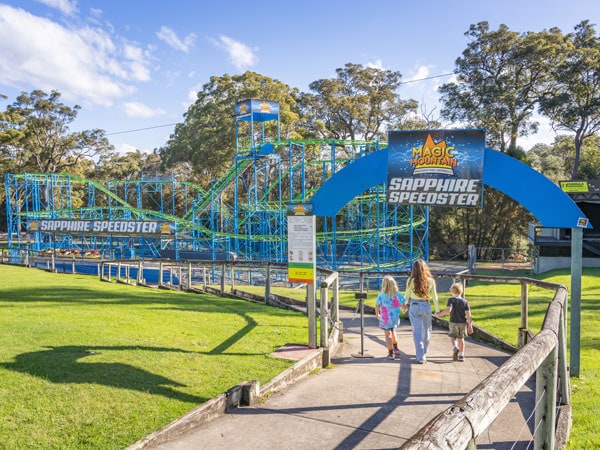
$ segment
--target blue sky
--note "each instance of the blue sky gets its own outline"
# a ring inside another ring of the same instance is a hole
[[[437,87],[452,78],[443,75],[453,72],[455,62],[467,45],[465,34],[470,25],[485,20],[494,29],[504,23],[513,31],[539,31],[556,26],[566,33],[582,20],[587,19],[600,31],[600,0],[468,0],[411,2],[400,0],[359,1],[353,0],[253,1],[149,0],[0,0],[0,92],[9,98],[0,102],[2,111],[22,92],[36,89],[61,91],[64,104],[82,106],[72,130],[99,128],[105,130],[112,144],[121,152],[136,149],[150,151],[163,145],[195,97],[195,93],[212,77],[252,70],[307,92],[311,81],[335,77],[335,69],[350,63],[376,66],[400,72],[404,83],[399,94],[423,102],[428,112],[437,109]],[[537,142],[552,142],[554,134],[543,120],[540,133],[520,142],[526,149]]]

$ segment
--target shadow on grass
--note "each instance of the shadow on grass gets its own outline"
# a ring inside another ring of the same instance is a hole
[[[46,350],[24,353],[16,356],[14,362],[0,364],[2,368],[39,377],[54,383],[81,383],[95,384],[143,392],[154,395],[159,395],[176,400],[198,404],[204,402],[208,399],[179,392],[172,388],[186,386],[173,380],[126,364],[118,363],[95,362],[89,363],[80,361],[81,358],[97,354],[104,350],[112,351],[127,350],[182,352],[182,350],[156,347],[144,347],[112,346],[101,347],[75,346],[50,347]]]
[[[112,291],[108,289],[98,289],[78,286],[52,285],[53,286],[25,287],[0,290],[0,306],[5,308],[24,303],[57,303],[67,305],[79,304],[86,305],[127,305],[154,306],[161,309],[185,310],[195,312],[224,312],[237,313],[261,312],[268,309],[271,315],[290,316],[292,312],[272,306],[240,299],[225,298],[203,293],[194,294],[185,292],[178,292],[129,286],[123,286],[124,291]]]
[[[54,285],[30,287],[23,287],[0,290],[0,302],[6,302],[6,306],[25,303],[59,303],[67,305],[72,304],[99,305],[149,305],[153,304],[162,305],[195,306],[201,300],[203,306],[206,310],[221,309],[223,302],[221,298],[204,295],[195,297],[186,293],[182,293],[144,288],[123,286],[124,291],[110,290],[115,287],[109,285],[107,289],[93,287],[72,286],[64,285]]]

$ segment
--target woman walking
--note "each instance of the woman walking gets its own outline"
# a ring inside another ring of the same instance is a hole
[[[405,295],[406,302],[409,304],[409,314],[416,354],[416,359],[419,364],[425,364],[427,360],[426,355],[428,350],[432,329],[432,309],[431,302],[433,301],[436,314],[439,310],[438,299],[435,281],[426,263],[423,259],[418,259],[414,261],[411,274],[407,281]]]

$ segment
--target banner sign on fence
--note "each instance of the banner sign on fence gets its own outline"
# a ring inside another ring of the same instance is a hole
[[[289,204],[287,208],[288,232],[288,282],[299,283],[315,284],[316,263],[315,217],[313,213],[312,203],[296,203],[294,204]]]
[[[388,204],[481,207],[483,199],[483,185],[482,180],[485,149],[485,132],[481,129],[465,129],[461,130],[419,130],[393,131],[389,133],[388,148]]]
[[[77,220],[55,219],[38,219],[27,221],[27,231],[32,232],[46,232],[70,234],[103,234],[122,235],[153,234],[158,235],[173,234],[173,229],[168,223],[160,221],[118,220]]]

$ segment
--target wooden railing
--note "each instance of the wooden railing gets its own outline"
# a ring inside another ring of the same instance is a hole
[[[287,263],[259,262],[217,262],[205,261],[201,262],[185,261],[138,261],[120,260],[118,261],[103,261],[100,265],[99,275],[101,280],[110,282],[114,278],[118,282],[130,283],[150,286],[144,274],[150,268],[156,272],[156,280],[152,287],[181,290],[210,292],[222,296],[233,294],[236,296],[253,297],[236,290],[235,284],[240,272],[248,273],[248,284],[251,284],[251,274],[260,272],[265,289],[263,298],[265,303],[281,305],[282,298],[271,293],[272,282],[275,274],[279,274],[281,279],[287,279]],[[296,303],[305,307],[308,318],[308,346],[312,348],[323,347],[323,366],[329,365],[331,356],[329,350],[331,341],[330,334],[334,329],[339,331],[341,324],[339,317],[339,277],[338,272],[317,268],[318,287],[307,285],[305,301]],[[318,334],[316,327],[318,314],[321,320]],[[217,290],[208,286],[216,284],[220,286]],[[331,308],[328,302],[331,297]],[[317,292],[319,296],[318,302],[316,296]]]
[[[498,416],[516,394],[535,373],[536,379],[535,414],[533,427],[534,449],[565,449],[570,429],[571,415],[570,383],[567,361],[566,317],[567,287],[528,278],[491,277],[463,275],[457,279],[488,281],[496,283],[521,283],[521,322],[520,337],[527,328],[528,298],[527,287],[531,285],[554,290],[554,295],[548,306],[541,331],[527,342],[520,342],[521,348],[502,365],[456,403],[439,414],[404,444],[401,449],[455,449],[476,448],[477,439]]]

